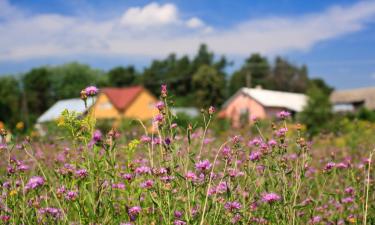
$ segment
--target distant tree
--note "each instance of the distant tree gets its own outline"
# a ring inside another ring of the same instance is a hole
[[[270,71],[270,66],[268,62],[267,58],[261,56],[261,55],[257,53],[252,55],[246,59],[244,65],[238,70],[234,72],[230,80],[229,90],[230,94],[234,94],[240,88],[248,86],[253,87],[260,85],[265,88],[269,88],[271,87],[269,79]]]
[[[326,95],[330,95],[334,89],[334,88],[328,85],[323,79],[319,78],[314,78],[316,79],[310,79],[309,83],[309,87],[315,86],[316,87],[323,91]]]
[[[20,85],[18,80],[14,77],[8,76],[3,76],[5,77],[0,77],[0,94],[1,98],[0,99],[0,121],[2,121],[13,126],[19,120],[20,120],[21,113],[20,108],[21,98]]]
[[[302,123],[306,125],[308,133],[312,136],[316,135],[321,131],[328,128],[332,117],[332,109],[328,94],[316,85],[312,85],[307,92],[308,100],[307,104],[303,110],[299,115],[299,118]]]
[[[198,70],[193,76],[193,86],[195,90],[195,105],[199,107],[207,107],[211,105],[217,106],[224,101],[225,85],[225,77],[221,74],[219,72],[215,67],[207,65],[202,65]]]
[[[284,91],[296,92],[300,92],[302,93],[306,92],[308,88],[309,82],[307,67],[304,65],[300,67],[294,65],[289,62],[281,57],[276,57],[275,63],[272,74],[270,78],[272,83],[272,89]]]
[[[112,69],[108,72],[108,82],[110,86],[120,87],[133,85],[135,83],[136,75],[136,71],[134,67],[132,66],[124,67],[120,66]]]

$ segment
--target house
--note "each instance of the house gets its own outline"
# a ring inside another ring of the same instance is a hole
[[[345,90],[341,90],[335,91],[331,94],[330,99],[331,102],[333,107],[333,111],[336,112],[354,112],[361,108],[362,107],[366,107],[366,108],[371,110],[375,110],[375,87],[367,87],[369,88],[364,88]]]
[[[224,103],[222,109],[219,113],[219,117],[230,119],[233,127],[241,127],[242,123],[251,121],[251,118],[257,118],[262,119],[275,117],[278,111],[287,110],[293,113],[302,111],[307,102],[307,96],[303,94],[268,90],[263,89],[258,87],[259,88],[242,88],[238,91]]]
[[[79,98],[73,98],[75,99],[70,99],[62,100],[58,101],[53,105],[44,113],[37,119],[37,123],[42,123],[56,120],[60,117],[62,112],[66,109],[70,111],[74,111],[78,113],[84,113],[86,110],[84,102]],[[91,107],[93,103],[96,99],[93,99],[94,101],[87,101],[88,107]]]
[[[133,86],[135,87],[117,88],[105,88],[101,89],[97,97],[92,99],[91,98],[87,100],[88,108],[93,109],[93,115],[98,119],[119,119],[126,118],[146,120],[151,118],[158,113],[155,107],[157,100],[153,95],[144,88],[140,86]],[[70,111],[74,111],[80,113],[84,113],[86,110],[83,100],[79,98],[63,100],[57,102],[37,119],[37,123],[42,123],[56,120],[60,117],[62,112],[66,109]]]
[[[157,98],[153,96],[150,92],[141,86],[132,86],[134,87],[118,88],[105,88],[101,89],[98,95],[95,103],[92,107],[94,114],[97,119],[120,119],[125,118],[145,120],[150,119],[158,113],[158,111],[155,107],[158,100]]]

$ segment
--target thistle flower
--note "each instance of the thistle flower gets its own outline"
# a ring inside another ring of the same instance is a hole
[[[185,177],[187,180],[194,181],[198,178],[197,177],[195,173],[191,171],[188,171],[185,175]]]
[[[353,187],[348,187],[346,188],[345,189],[345,193],[350,195],[354,195],[355,191]]]
[[[229,211],[232,212],[238,210],[239,210],[243,207],[242,206],[239,202],[233,201],[235,202],[229,202],[225,203],[224,208]]]
[[[209,115],[213,115],[214,114],[216,110],[214,106],[210,106],[208,110]]]
[[[77,191],[73,191],[71,190],[67,192],[65,196],[65,197],[67,200],[72,201],[76,200],[78,196],[78,192]]]
[[[148,174],[152,173],[151,172],[151,171],[150,167],[145,166],[141,166],[135,169],[135,173],[139,175]]]
[[[141,188],[150,189],[153,187],[154,183],[154,181],[152,180],[146,180],[146,181],[140,184],[140,186]]]
[[[162,84],[161,87],[161,95],[163,98],[167,97],[167,93],[168,93],[167,89],[167,85],[166,84]]]
[[[85,91],[87,96],[95,96],[99,91],[99,89],[97,87],[93,86],[89,86],[85,88]]]
[[[121,183],[116,183],[118,184],[114,183],[116,184],[112,184],[112,188],[115,189],[123,189],[121,190],[125,189],[125,184]]]
[[[88,176],[88,171],[85,169],[80,169],[75,171],[76,176],[80,178],[84,178]]]
[[[334,168],[336,165],[334,162],[329,162],[325,165],[324,170],[327,171],[328,171]]]
[[[255,151],[251,152],[251,153],[249,157],[250,160],[252,161],[256,161],[260,159],[262,155],[263,154],[259,151]]]
[[[285,119],[289,117],[290,117],[291,113],[287,111],[281,111],[277,113],[277,117],[281,119]]]
[[[183,215],[184,214],[180,211],[176,210],[175,212],[174,210],[174,216],[177,218],[181,218]]]
[[[131,207],[128,211],[129,215],[133,216],[137,216],[141,211],[143,209],[139,206],[135,206]]]
[[[56,220],[62,218],[62,211],[60,209],[49,207],[45,207],[47,208],[42,208],[38,210],[38,213],[41,215],[45,215],[52,218]]]
[[[151,141],[151,137],[144,135],[142,135],[140,139],[141,142],[146,143],[150,143]]]
[[[202,171],[202,172],[206,171],[210,169],[212,165],[211,164],[209,161],[210,160],[205,159],[207,160],[200,161],[195,164],[196,169]]]
[[[163,101],[160,101],[156,103],[156,108],[160,111],[162,111],[165,107],[165,105]]]
[[[100,142],[102,139],[102,134],[100,130],[96,130],[93,135],[93,141],[98,142]]]
[[[268,141],[268,145],[271,147],[275,147],[277,145],[277,141],[276,141],[272,139]]]
[[[45,179],[39,176],[33,176],[35,177],[31,177],[25,187],[26,190],[35,189],[39,187],[44,185],[45,181],[43,180]]]
[[[188,224],[184,221],[180,220],[176,220],[172,223],[175,225],[185,225]]]
[[[272,203],[280,200],[281,198],[280,196],[275,193],[264,193],[262,196],[262,201],[268,203]]]

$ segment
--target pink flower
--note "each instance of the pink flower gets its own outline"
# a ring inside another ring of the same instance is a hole
[[[287,111],[282,111],[277,113],[277,117],[281,119],[285,119],[291,115],[291,113]]]
[[[208,161],[210,160],[205,159],[207,160],[200,161],[195,164],[196,169],[202,171],[202,172],[205,171],[209,170],[211,167],[212,166],[210,162]]]
[[[144,135],[142,135],[140,139],[141,142],[146,143],[150,143],[151,141],[151,137]]]
[[[163,110],[165,106],[164,102],[160,101],[156,103],[156,108],[161,111],[162,110]]]
[[[78,196],[78,192],[74,191],[70,190],[72,191],[69,191],[66,193],[65,198],[70,201],[72,201],[76,200]]]
[[[121,183],[116,183],[118,184],[112,184],[112,188],[115,189],[123,189],[121,190],[125,189],[125,184]]]
[[[88,176],[88,173],[86,169],[80,169],[75,172],[76,176],[80,178],[84,178]]]
[[[336,165],[334,162],[329,162],[325,165],[324,170],[328,171],[334,168]]]
[[[349,187],[345,188],[345,193],[350,195],[354,195],[355,190],[354,189],[353,187]]]
[[[43,177],[38,176],[33,176],[35,177],[31,177],[25,187],[26,189],[27,190],[32,189],[36,189],[38,187],[43,186],[45,182]]]
[[[249,157],[250,160],[252,161],[256,161],[260,159],[262,155],[262,153],[258,151],[255,151],[251,152],[251,153]]]
[[[102,139],[102,134],[100,130],[96,130],[93,135],[93,140],[96,142],[100,142]]]
[[[142,188],[151,189],[153,187],[154,183],[154,181],[152,180],[146,180],[146,181],[140,184],[141,189]]]
[[[135,173],[139,175],[145,174],[149,174],[151,173],[151,169],[149,167],[145,166],[141,166],[141,167],[136,168]]]
[[[188,171],[185,176],[186,179],[191,181],[195,181],[197,178],[196,174],[194,172],[190,171]]]
[[[162,84],[161,87],[161,95],[164,97],[166,97],[168,92],[167,89],[167,85],[166,84]]]
[[[90,86],[85,88],[85,92],[87,96],[95,96],[99,91],[100,90],[96,87],[94,86]]]
[[[236,210],[240,210],[242,207],[242,206],[239,202],[233,201],[235,202],[229,202],[225,203],[224,208],[227,209],[227,210],[232,212]]]
[[[139,206],[134,206],[130,208],[128,212],[131,216],[136,216],[141,212],[142,208]]]
[[[262,201],[268,203],[272,203],[280,200],[281,198],[280,196],[275,193],[266,193],[262,195]]]
[[[274,140],[272,139],[268,141],[268,145],[271,147],[275,147],[277,144],[278,143]]]

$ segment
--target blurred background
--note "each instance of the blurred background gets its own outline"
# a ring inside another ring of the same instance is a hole
[[[150,119],[143,106],[155,104],[160,91],[160,84],[168,84],[168,90],[174,97],[173,109],[186,124],[198,115],[201,107],[215,106],[225,126],[241,128],[248,125],[253,117],[264,119],[273,117],[276,110],[287,110],[292,112],[295,119],[305,124],[312,135],[324,130],[337,132],[338,120],[375,122],[375,71],[375,1],[294,1],[284,0],[270,1],[226,0],[204,1],[200,0],[150,1],[58,0],[52,1],[0,0],[0,125],[16,132],[31,132],[37,124],[45,124],[57,119],[62,110],[69,107],[84,112],[83,103],[76,101],[82,89],[93,84],[103,91],[92,103],[104,120],[115,120],[129,118]],[[139,93],[146,93],[139,104],[126,105],[133,93],[128,87],[141,87]],[[235,103],[239,94],[257,102],[255,106],[250,103]]]

